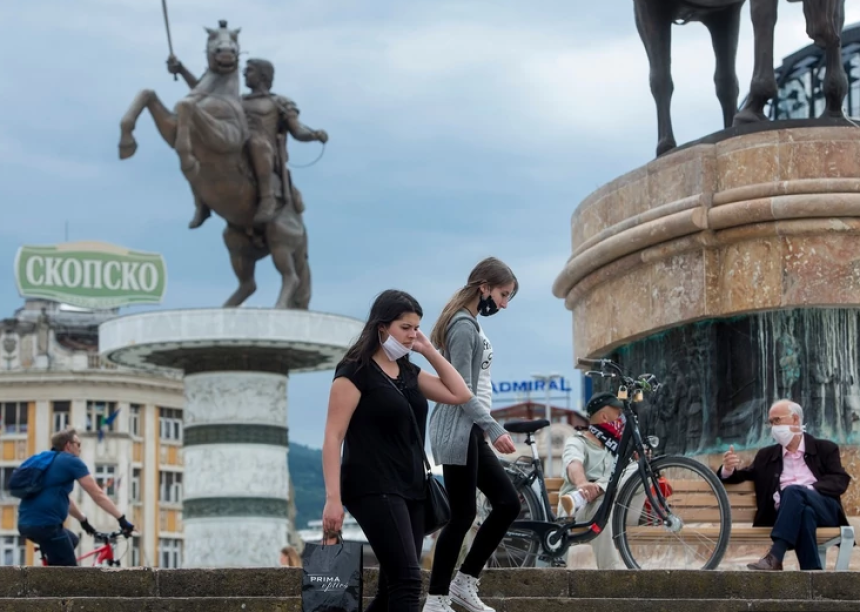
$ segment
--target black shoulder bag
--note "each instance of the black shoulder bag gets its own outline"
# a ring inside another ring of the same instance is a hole
[[[431,467],[422,445],[422,457],[426,468],[425,483],[424,518],[424,531],[425,535],[431,534],[445,527],[451,519],[451,509],[447,494],[444,488],[430,471]],[[415,415],[410,403],[403,392],[381,368],[374,360],[373,364],[388,383],[398,391],[406,400],[418,443],[421,444],[422,439]]]

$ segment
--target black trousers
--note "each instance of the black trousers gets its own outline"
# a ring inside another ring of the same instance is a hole
[[[363,531],[379,562],[380,568],[377,595],[364,612],[420,612],[420,600],[422,584],[420,561],[424,536],[424,502],[408,500],[394,495],[370,495],[348,503],[348,509]]]
[[[479,427],[474,425],[471,432],[466,465],[443,465],[443,476],[452,511],[452,519],[440,533],[437,540],[429,590],[430,595],[447,595],[454,568],[464,539],[476,516],[476,497],[478,488],[486,496],[492,506],[492,511],[477,532],[471,548],[460,569],[463,573],[477,578],[484,566],[500,543],[512,522],[519,516],[520,508],[519,496]]]
[[[39,546],[41,553],[45,558],[49,566],[78,566],[75,551],[80,539],[72,532],[60,525],[47,526],[19,526],[20,535],[32,541]]]
[[[801,570],[822,570],[817,544],[816,527],[839,527],[839,505],[835,499],[821,495],[816,491],[797,485],[790,485],[781,491],[779,507],[771,538],[785,540],[790,548],[795,550]]]

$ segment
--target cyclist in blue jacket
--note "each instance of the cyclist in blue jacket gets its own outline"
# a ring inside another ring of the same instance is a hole
[[[18,528],[20,535],[37,543],[50,566],[77,566],[75,551],[79,538],[63,526],[69,514],[78,520],[85,531],[92,535],[95,531],[80,510],[69,496],[77,479],[81,486],[99,506],[118,520],[120,528],[127,537],[135,528],[98,485],[86,466],[79,457],[81,452],[81,441],[74,429],[68,429],[53,435],[52,440],[52,451],[57,453],[44,475],[43,488],[34,496],[21,501],[18,514]]]

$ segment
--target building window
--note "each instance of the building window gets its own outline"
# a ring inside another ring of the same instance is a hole
[[[140,437],[140,423],[141,405],[137,404],[130,404],[129,411],[129,432],[132,437]]]
[[[70,415],[71,401],[57,401],[52,402],[53,422],[53,428],[52,432],[55,433],[66,430],[69,426],[70,420]]]
[[[130,565],[135,567],[142,566],[141,559],[140,537],[134,536],[136,537],[132,537],[131,552],[131,560]]]
[[[159,476],[160,487],[159,500],[166,503],[181,503],[182,499],[182,472],[160,471]]]
[[[160,568],[177,568],[181,567],[182,548],[182,540],[171,538],[160,538],[159,543]]]
[[[137,468],[132,469],[131,490],[131,502],[141,502],[141,469]]]
[[[10,566],[15,565],[23,566],[25,563],[25,542],[24,538],[16,536],[5,536],[0,539],[0,565]]]
[[[113,465],[96,465],[95,470],[94,477],[99,487],[111,498],[115,498],[117,489],[115,475],[116,467]]]
[[[28,429],[28,404],[25,402],[5,402],[0,405],[0,434],[19,434],[26,433]]]
[[[112,421],[105,423],[105,420],[116,411],[116,402],[92,401],[87,401],[86,426],[86,431],[91,432],[102,430],[110,432],[114,431],[114,422]]]
[[[161,440],[174,441],[178,442],[182,440],[182,410],[176,409],[160,408],[160,436]]]
[[[7,466],[3,467],[0,467],[0,499],[8,499],[12,497],[9,491],[9,486],[8,484],[15,467],[11,466]]]

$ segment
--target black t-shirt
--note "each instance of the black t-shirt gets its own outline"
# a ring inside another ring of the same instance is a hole
[[[351,381],[362,394],[351,419],[345,436],[341,469],[341,496],[344,503],[371,494],[393,494],[408,499],[423,499],[425,472],[423,453],[428,403],[418,387],[419,367],[409,362],[402,362],[398,379],[391,379],[373,363],[361,367],[355,362],[342,363],[336,368],[335,378],[344,377]],[[422,440],[417,440],[410,410],[415,414]]]

